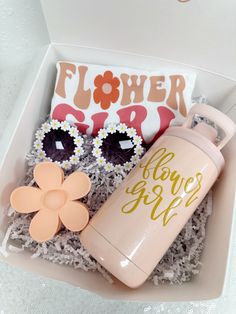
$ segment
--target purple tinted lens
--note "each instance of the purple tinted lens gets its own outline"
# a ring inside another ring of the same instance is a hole
[[[107,162],[110,162],[115,165],[121,164],[122,166],[125,162],[129,161],[134,154],[134,148],[122,149],[119,142],[123,141],[132,140],[127,134],[122,134],[118,132],[112,134],[108,134],[107,138],[104,139],[101,148],[103,157],[105,158]]]
[[[56,130],[52,130],[48,133],[45,134],[45,137],[42,142],[43,144],[43,149],[45,152],[47,157],[50,157],[53,161],[57,161],[61,162],[69,159],[74,153],[75,146],[73,136],[72,138],[68,132],[69,131],[64,131],[60,129]]]

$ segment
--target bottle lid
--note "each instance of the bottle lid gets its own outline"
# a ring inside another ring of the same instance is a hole
[[[184,124],[183,123],[183,127],[187,128],[191,128],[194,116],[198,115],[206,119],[202,121],[207,124],[215,127],[216,131],[218,131],[217,138],[219,135],[219,139],[217,144],[216,145],[220,151],[223,148],[233,136],[235,134],[236,130],[236,126],[234,122],[225,114],[213,107],[205,104],[195,104],[191,109]]]
[[[236,126],[234,122],[227,116],[215,108],[208,105],[202,104],[197,104],[192,107],[186,120],[181,127],[171,127],[166,130],[165,135],[176,136],[184,139],[199,147],[202,150],[212,159],[216,166],[219,173],[221,171],[224,165],[224,160],[223,156],[220,151],[228,142],[232,137],[236,130]]]
[[[217,130],[213,127],[204,122],[200,122],[195,126],[193,128],[194,131],[199,133],[200,134],[201,134],[214,144],[216,143],[217,139]]]

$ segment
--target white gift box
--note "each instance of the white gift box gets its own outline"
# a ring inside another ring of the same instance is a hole
[[[122,0],[118,1],[104,0],[97,1],[89,0],[84,1],[80,0],[41,0],[42,6],[51,42],[47,47],[43,47],[35,59],[18,100],[1,144],[0,179],[0,235],[2,239],[7,229],[7,211],[10,193],[19,183],[24,175],[26,167],[25,157],[31,148],[34,132],[49,112],[56,74],[56,61],[63,60],[133,67],[147,69],[157,69],[161,67],[193,69],[197,72],[197,84],[193,95],[206,95],[211,105],[220,109],[236,121],[236,67],[235,58],[236,46],[234,33],[236,22],[233,12],[236,12],[236,4],[235,0],[219,1],[192,0],[187,2],[175,0]],[[99,273],[86,272],[65,266],[56,265],[41,259],[30,259],[30,252],[12,253],[6,258],[1,256],[7,263],[18,266],[26,270],[59,280],[67,282],[105,297],[114,299],[148,301],[176,301],[209,299],[219,297],[223,290],[226,276],[234,208],[236,161],[236,137],[222,150],[226,160],[226,167],[214,187],[213,210],[207,225],[205,246],[201,260],[202,264],[201,272],[189,282],[181,285],[161,285],[157,287],[148,282],[139,288],[132,290],[117,282],[111,286]]]

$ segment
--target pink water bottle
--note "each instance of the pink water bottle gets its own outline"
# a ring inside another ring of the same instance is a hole
[[[222,170],[224,165],[224,159],[220,151],[224,145],[228,142],[235,132],[235,124],[225,115],[211,106],[205,105],[195,105],[191,110],[186,121],[182,127],[171,127],[157,140],[118,188],[110,197],[92,219],[81,234],[81,242],[91,255],[111,273],[126,285],[133,288],[140,286],[148,277],[212,186]],[[196,120],[201,123],[194,123]]]

